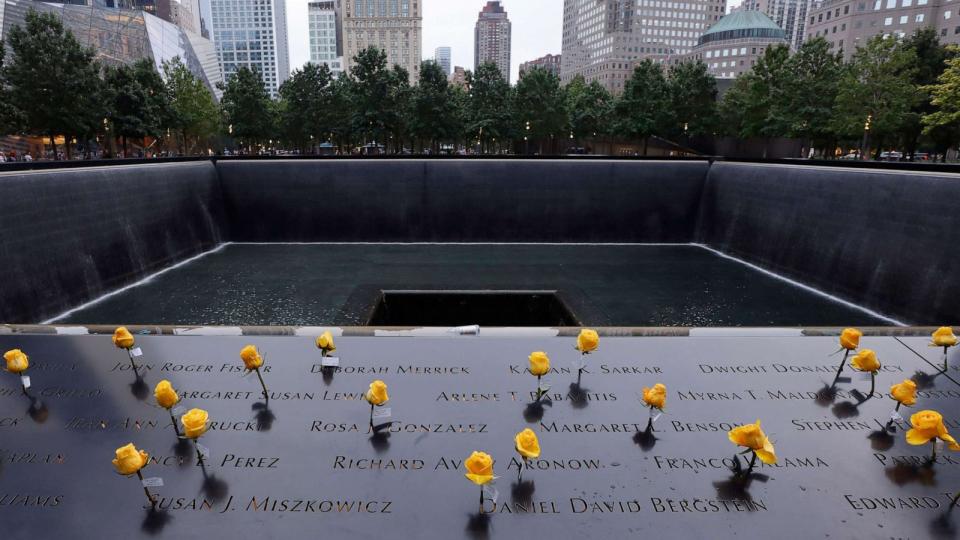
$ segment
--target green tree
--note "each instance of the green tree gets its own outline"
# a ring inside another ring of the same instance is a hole
[[[569,129],[565,95],[558,76],[541,67],[537,67],[524,73],[516,85],[514,96],[514,117],[518,122],[515,128],[524,130],[524,135],[538,144],[540,154],[544,154],[544,142],[550,145],[549,152],[557,153],[557,141],[566,139]]]
[[[232,129],[232,135],[246,145],[248,151],[272,137],[274,133],[274,108],[259,71],[243,66],[231,75],[223,87],[223,95],[221,99],[221,107],[228,130]]]
[[[865,133],[865,126],[869,120],[869,136],[875,141],[876,157],[880,154],[885,143],[896,141],[907,123],[910,111],[922,98],[919,89],[912,84],[917,68],[917,59],[914,51],[906,47],[897,37],[878,35],[871,39],[854,53],[845,75],[841,80],[834,113],[834,126],[838,134],[848,140],[856,140]]]
[[[392,109],[392,87],[394,83],[394,77],[388,68],[386,53],[375,47],[369,47],[356,54],[349,72],[353,81],[351,85],[353,106],[352,111],[352,131],[363,135],[368,143],[376,142],[380,144],[387,140],[394,126],[394,117],[398,112]]]
[[[66,140],[66,154],[69,159],[71,152],[70,140],[75,136],[81,136],[96,132],[101,124],[104,111],[101,94],[100,66],[94,59],[94,51],[81,45],[55,14],[47,13],[40,14],[30,8],[25,19],[26,27],[13,26],[9,31],[7,40],[10,48],[9,64],[3,68],[11,102],[18,112],[22,129],[29,134],[49,137],[52,145],[55,137],[61,134]]]
[[[385,104],[386,112],[384,123],[388,136],[392,139],[394,152],[400,152],[403,147],[403,141],[409,133],[409,127],[411,123],[411,113],[413,90],[410,84],[409,72],[404,68],[396,64],[388,72],[388,85],[387,100]]]
[[[206,85],[189,70],[177,56],[163,64],[164,77],[170,102],[169,128],[177,133],[181,153],[186,154],[192,153],[197,146],[208,140],[218,131],[219,119],[219,111],[213,95]]]
[[[824,38],[820,37],[805,42],[794,55],[787,60],[786,72],[790,74],[783,85],[782,99],[773,104],[774,115],[784,119],[787,135],[809,141],[811,146],[826,150],[828,145],[832,148],[835,135],[830,122],[839,87],[839,82],[844,72],[840,53],[831,53],[828,42]]]
[[[0,40],[0,135],[13,133],[17,131],[17,127],[19,124],[19,114],[12,102],[12,98],[7,84],[3,69],[5,53],[3,40]]]
[[[454,94],[448,82],[446,74],[440,66],[435,61],[424,61],[420,70],[419,82],[413,93],[410,119],[411,123],[411,131],[414,137],[421,141],[428,141],[431,149],[435,152],[439,152],[441,141],[449,141],[456,138],[458,121],[456,108],[457,104],[454,100]]]
[[[598,81],[594,80],[587,84],[583,76],[578,73],[565,88],[567,109],[569,117],[570,130],[578,144],[584,139],[606,134],[609,129],[613,100],[610,94]]]
[[[112,127],[112,135],[121,137],[123,156],[127,156],[128,138],[140,139],[142,148],[146,146],[146,137],[158,138],[166,127],[169,116],[169,106],[166,89],[163,80],[155,70],[151,61],[146,59],[142,59],[131,65],[122,65],[106,68],[104,74],[104,83],[107,107],[107,116]]]
[[[307,63],[302,70],[298,69],[279,87],[279,121],[281,137],[303,152],[313,145],[311,141],[321,142],[326,139],[330,131],[328,121],[331,93],[332,74],[326,64]]]
[[[960,57],[954,49],[953,55],[947,62],[947,67],[938,78],[936,83],[924,89],[929,93],[934,110],[922,117],[922,124],[924,128],[924,133],[932,138],[939,152],[944,152],[948,148],[956,145],[960,137]]]
[[[338,147],[343,151],[344,147],[348,147],[353,144],[355,135],[354,126],[355,111],[354,90],[355,81],[347,74],[342,74],[331,83],[330,104],[327,111],[325,112],[331,139],[335,140]]]
[[[789,49],[785,44],[767,48],[751,70],[739,76],[725,95],[720,107],[720,123],[725,133],[744,139],[756,137],[768,138],[787,135],[787,119],[780,115],[778,103],[785,99],[785,90],[789,83],[790,72],[787,64]]]
[[[912,159],[919,145],[921,136],[924,132],[922,118],[934,112],[935,108],[931,100],[931,96],[928,89],[937,83],[938,78],[946,68],[948,59],[952,57],[954,53],[946,47],[940,44],[937,32],[934,28],[929,27],[918,30],[903,42],[904,47],[913,51],[917,61],[912,84],[920,89],[920,96],[905,119],[902,135],[903,151]],[[931,139],[937,144],[937,132],[933,130]]]
[[[504,79],[501,70],[493,63],[487,62],[480,65],[474,73],[467,73],[467,82],[470,96],[465,134],[468,142],[479,141],[482,151],[489,151],[492,145],[501,145],[514,135],[511,125],[513,121],[512,110],[512,93],[509,83]]]
[[[688,135],[692,136],[712,133],[715,127],[717,90],[715,78],[709,74],[706,64],[699,61],[684,61],[672,66],[667,79],[672,126],[668,133],[673,136]]]
[[[636,66],[630,79],[626,82],[623,93],[614,104],[615,130],[619,135],[631,139],[644,139],[644,155],[647,155],[649,136],[667,132],[671,123],[669,107],[669,96],[667,83],[660,65],[647,58]]]

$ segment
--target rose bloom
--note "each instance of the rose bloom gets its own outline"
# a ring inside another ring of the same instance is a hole
[[[316,346],[320,349],[327,353],[332,352],[336,350],[333,337],[330,331],[325,331],[324,333],[316,338]]]
[[[3,357],[6,362],[6,367],[7,371],[18,374],[26,371],[29,367],[29,357],[19,349],[13,349],[6,352]]]
[[[529,362],[529,369],[532,375],[537,376],[542,376],[549,372],[550,368],[550,360],[546,353],[541,351],[537,351],[530,354],[528,358]]]
[[[932,334],[932,345],[940,347],[951,347],[958,344],[958,337],[953,332],[952,327],[941,327]]]
[[[136,449],[132,443],[128,444],[115,450],[115,456],[112,462],[116,470],[119,474],[126,475],[134,474],[144,467],[148,463],[149,455],[145,451]]]
[[[935,411],[929,410],[923,410],[911,415],[910,420],[912,427],[906,434],[906,439],[909,444],[914,445],[922,445],[934,439],[939,439],[949,444],[950,449],[956,451],[960,450],[960,446],[952,436],[948,433],[941,414]]]
[[[749,424],[737,427],[729,431],[728,436],[729,440],[738,446],[742,446],[753,450],[763,463],[770,464],[774,464],[777,460],[774,448],[772,444],[764,433],[761,428],[759,419],[755,424]]]
[[[596,331],[591,329],[582,329],[578,335],[576,348],[582,353],[588,353],[597,349],[599,342],[599,337]]]
[[[468,472],[464,475],[474,483],[478,485],[483,485],[488,483],[493,480],[493,462],[492,458],[489,454],[482,452],[474,451],[467,459],[464,463],[464,467]]]
[[[859,343],[860,339],[863,335],[861,331],[855,328],[847,328],[842,331],[839,339],[841,347],[848,350],[854,350],[859,347]]]
[[[263,360],[257,348],[253,345],[247,345],[240,351],[240,356],[247,370],[252,370],[257,369],[263,365]]]
[[[880,369],[881,365],[875,352],[869,349],[864,349],[857,353],[851,361],[852,367],[860,371],[876,373]]]
[[[197,439],[207,431],[208,412],[201,409],[193,408],[181,417],[181,422],[183,426],[185,436],[192,439]]]
[[[652,388],[645,387],[642,389],[643,393],[643,399],[646,405],[662,410],[664,408],[666,399],[666,386],[660,383],[656,383]]]
[[[382,405],[388,401],[387,385],[381,380],[376,380],[369,385],[369,388],[365,395],[365,398],[370,404],[379,406]]]
[[[515,447],[518,453],[525,458],[532,459],[539,458],[541,451],[538,439],[534,431],[528,428],[516,434],[515,439]]]
[[[135,342],[133,335],[128,330],[126,327],[118,327],[115,331],[112,338],[114,345],[119,348],[128,350],[134,346]]]
[[[917,384],[912,380],[906,378],[903,382],[891,386],[890,391],[893,399],[905,406],[913,406],[916,402]]]
[[[180,398],[168,380],[162,380],[156,385],[154,394],[158,405],[166,409],[170,409],[179,402]]]

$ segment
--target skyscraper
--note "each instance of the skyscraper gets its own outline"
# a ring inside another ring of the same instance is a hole
[[[779,27],[785,31],[787,41],[794,50],[803,44],[805,36],[805,23],[808,12],[811,7],[811,0],[745,0],[738,9],[760,11],[772,19]]]
[[[490,62],[495,63],[502,73],[505,80],[510,81],[511,57],[511,24],[505,11],[499,0],[493,0],[487,2],[479,14],[475,29],[475,70],[484,63]]]
[[[211,0],[211,27],[220,63],[226,80],[242,66],[258,70],[271,97],[276,96],[279,86],[288,78],[290,71],[286,21],[285,0]]]
[[[334,0],[308,2],[309,45],[310,49],[310,61],[317,64],[326,64],[336,77],[342,73],[342,58],[340,53],[342,45],[339,40],[339,29],[338,13]]]
[[[704,31],[724,15],[726,0],[564,0],[561,75],[562,82],[567,83],[577,75],[581,75],[588,81],[596,80],[613,93],[621,92],[636,63],[647,58],[666,65],[678,63],[683,56],[691,51]]]
[[[422,54],[421,33],[422,21],[421,10],[422,0],[348,0],[341,4],[342,14],[342,38],[344,57],[344,69],[349,69],[354,57],[361,51],[372,45],[386,52],[389,66],[396,64],[407,70],[412,83],[418,79]]]
[[[451,69],[452,67],[451,62],[452,52],[450,47],[438,47],[435,51],[435,60],[440,65],[444,72],[449,77],[451,74]]]

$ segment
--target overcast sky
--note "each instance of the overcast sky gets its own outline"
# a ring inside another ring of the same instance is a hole
[[[502,0],[512,24],[512,50],[511,81],[516,82],[520,63],[548,54],[561,54],[563,0]],[[423,4],[423,59],[433,58],[436,47],[449,45],[452,49],[453,64],[473,70],[473,33],[478,14],[487,0],[421,0]],[[300,67],[309,60],[307,16],[307,0],[287,0],[288,32],[291,68]],[[739,5],[740,0],[733,0],[730,5]]]

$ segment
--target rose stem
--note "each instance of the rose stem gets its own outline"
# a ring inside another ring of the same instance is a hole
[[[481,484],[480,489],[480,497],[479,501],[480,507],[479,513],[482,514],[483,512],[483,487]]]
[[[895,412],[898,412],[902,404],[901,402],[897,402],[896,409],[895,407]]]
[[[29,395],[27,391],[27,389],[23,381],[21,376],[21,381],[22,393],[25,395]]]
[[[372,402],[370,405],[370,426],[373,426],[373,421],[374,405]]]
[[[844,355],[841,363],[837,372],[837,376],[839,377],[839,376],[842,372],[844,368],[850,351],[849,349],[845,349]]]
[[[266,400],[270,399],[269,398],[269,395],[264,381],[260,372],[259,368],[255,368],[255,370],[260,381],[263,389],[263,393]]]
[[[871,389],[870,393],[867,397],[872,397],[874,393],[875,387],[876,376],[876,372],[871,372]]]
[[[136,375],[139,376],[138,370],[136,365],[132,354],[131,349],[127,348],[129,349],[126,349],[128,353],[128,358],[130,359],[131,365]]]
[[[177,436],[180,437],[181,435],[178,427],[177,426],[177,422],[172,412],[172,410],[168,409],[171,419],[173,423],[173,427]]]
[[[931,440],[932,452],[931,458],[931,462],[935,461],[937,456],[936,451],[936,438],[935,438]]]
[[[536,401],[539,401],[542,397],[540,385],[541,380],[541,376],[539,374],[537,377],[537,388],[536,397],[537,395]]]
[[[151,503],[151,506],[155,506],[156,502],[153,496],[149,491],[149,489],[145,486],[143,486],[144,491],[148,499]],[[141,482],[142,486],[144,479],[140,470],[137,470],[137,475]]]
[[[754,453],[749,464],[748,470],[747,471],[748,473],[752,471],[754,469],[757,457],[757,455],[754,451]]]
[[[944,354],[943,352],[944,360],[944,372],[948,372],[948,347],[944,345]]]
[[[198,464],[203,465],[204,463],[203,457],[199,449],[199,444],[197,439],[193,439],[195,446],[197,454],[198,460]]]

